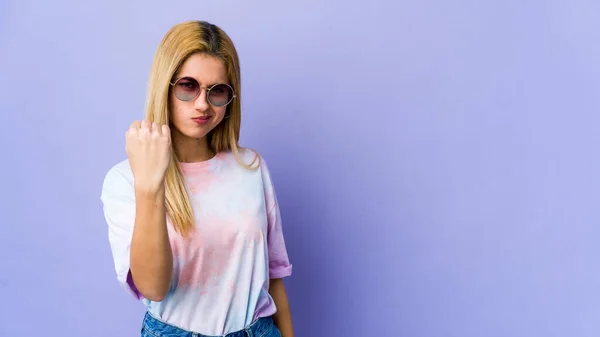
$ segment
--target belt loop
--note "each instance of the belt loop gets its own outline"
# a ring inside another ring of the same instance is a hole
[[[254,337],[253,334],[251,327],[248,327],[244,329],[245,333],[246,333],[247,337]]]

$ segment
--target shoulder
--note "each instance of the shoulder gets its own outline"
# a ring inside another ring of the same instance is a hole
[[[120,194],[127,193],[133,189],[133,185],[134,181],[133,174],[127,158],[114,164],[109,168],[104,176],[102,186],[102,194],[103,196],[111,194]]]
[[[250,148],[241,147],[236,151],[227,151],[221,152],[217,155],[222,163],[226,163],[228,165],[235,166],[240,168],[244,168],[251,171],[261,171],[267,168],[266,165],[265,159],[257,150]]]
[[[244,149],[244,155],[243,157],[246,164],[252,163],[252,169],[251,169],[260,181],[264,190],[265,190],[269,193],[273,193],[274,185],[271,171],[269,167],[268,160],[264,155],[253,149]]]
[[[271,175],[267,160],[259,151],[251,148],[240,147],[236,156],[233,152],[228,152],[220,154],[230,166],[234,166],[237,173],[261,182],[265,188],[271,188]]]
[[[257,150],[249,148],[240,148],[240,158],[244,164],[249,166],[253,170],[258,171],[261,175],[265,176],[269,176],[269,168],[267,163],[267,159],[260,153]]]

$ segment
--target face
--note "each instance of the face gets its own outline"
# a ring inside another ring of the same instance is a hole
[[[203,138],[221,122],[225,116],[227,109],[227,105],[233,98],[233,89],[229,85],[226,69],[223,63],[220,59],[200,53],[191,56],[184,62],[172,81],[170,100],[171,122],[174,127],[173,133],[175,137],[181,137],[197,139]]]

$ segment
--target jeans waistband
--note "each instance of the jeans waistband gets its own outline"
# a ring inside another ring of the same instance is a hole
[[[273,328],[274,324],[272,317],[263,317],[256,320],[246,328],[238,331],[232,332],[226,335],[214,336],[208,335],[204,335],[200,333],[186,330],[162,321],[153,316],[150,312],[146,312],[143,322],[143,326],[142,329],[150,335],[156,337],[161,337],[165,336],[172,337],[259,337],[263,336]]]

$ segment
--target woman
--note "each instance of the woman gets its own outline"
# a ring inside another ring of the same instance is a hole
[[[146,106],[146,120],[133,122],[126,134],[126,151],[128,159],[118,163],[107,172],[103,185],[101,198],[109,231],[109,239],[118,280],[147,306],[147,312],[143,321],[142,336],[255,336],[294,336],[286,292],[282,278],[290,275],[292,268],[287,255],[277,199],[265,161],[254,151],[241,148],[238,144],[241,116],[239,59],[232,41],[219,27],[203,21],[192,21],[179,24],[170,29],[160,43],[152,64]]]

